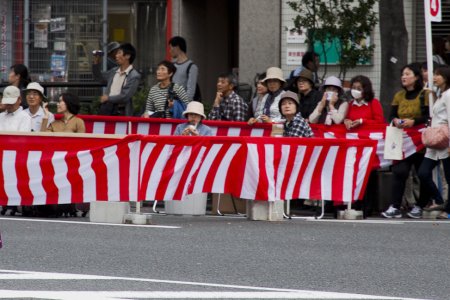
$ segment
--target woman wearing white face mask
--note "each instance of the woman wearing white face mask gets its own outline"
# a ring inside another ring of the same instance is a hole
[[[382,107],[378,99],[374,98],[374,93],[370,79],[363,75],[359,75],[351,79],[351,95],[353,99],[350,103],[346,119],[343,121],[348,130],[359,127],[363,124],[381,124],[385,123]]]

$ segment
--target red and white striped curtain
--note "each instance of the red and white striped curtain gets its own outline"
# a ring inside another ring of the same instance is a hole
[[[87,132],[101,134],[126,134],[129,132],[134,134],[155,135],[172,135],[177,124],[184,122],[183,120],[167,119],[154,119],[130,117],[87,116],[80,116],[85,120]],[[386,125],[380,124],[364,124],[359,128],[349,131],[342,125],[334,125],[330,126],[326,125],[311,124],[315,137],[352,139],[368,139],[377,141],[376,157],[375,168],[391,166],[393,161],[383,159]],[[205,124],[211,127],[215,136],[270,136],[272,128],[272,124],[257,124],[250,126],[243,122],[204,121]],[[424,126],[419,126],[409,129],[405,129],[404,139],[403,143],[404,147],[404,157],[407,157],[423,149],[424,147],[421,141],[421,131]]]
[[[122,139],[109,139],[81,137],[0,135],[0,205],[24,205],[78,203],[95,201],[180,200],[187,194],[200,192],[229,193],[242,198],[260,200],[273,200],[293,198],[306,198],[332,200],[338,202],[348,202],[362,197],[374,159],[376,141],[364,139],[358,140],[303,138],[211,137],[187,137],[131,135]]]

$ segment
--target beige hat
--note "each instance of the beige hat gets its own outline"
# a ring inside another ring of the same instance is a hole
[[[264,82],[269,79],[277,79],[283,82],[287,82],[286,81],[283,77],[283,72],[280,68],[276,67],[269,67],[266,72],[266,76],[263,80],[263,82]]]
[[[39,83],[35,82],[32,82],[28,84],[26,89],[24,90],[27,91],[31,90],[38,91],[40,93],[43,98],[44,101],[47,101],[47,97],[44,94],[44,89]]]
[[[3,92],[3,97],[1,101],[1,104],[15,104],[20,96],[20,89],[15,86],[10,85],[5,88]]]
[[[206,117],[204,113],[204,107],[202,103],[197,101],[191,101],[187,106],[186,110],[183,112],[183,116],[185,116],[190,113],[196,114],[202,116],[205,120],[206,118]]]

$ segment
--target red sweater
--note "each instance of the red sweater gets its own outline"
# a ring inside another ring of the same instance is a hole
[[[364,124],[381,124],[385,123],[385,121],[382,107],[378,99],[374,98],[372,101],[368,102],[368,106],[364,104],[360,106],[353,104],[354,100],[349,103],[349,109],[347,114],[346,119],[349,119],[353,121],[358,119],[362,119]]]

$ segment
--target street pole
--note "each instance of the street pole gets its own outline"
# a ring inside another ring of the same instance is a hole
[[[433,76],[434,72],[433,63],[433,53],[432,38],[431,21],[430,8],[431,10],[430,4],[430,0],[424,0],[424,5],[426,37],[426,48],[428,72],[428,87],[432,91],[433,83]],[[434,99],[433,93],[429,93],[429,114],[431,118],[433,115],[432,110]]]

